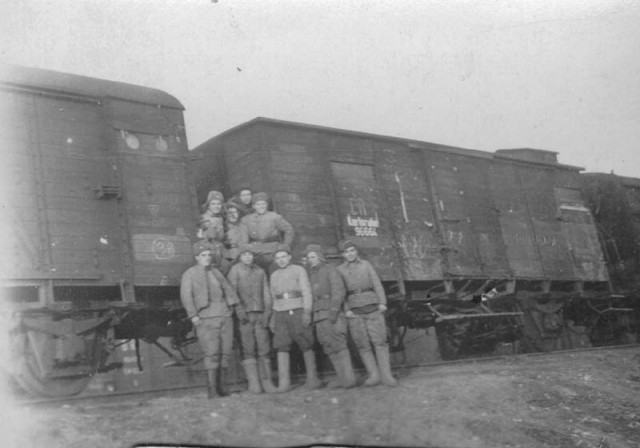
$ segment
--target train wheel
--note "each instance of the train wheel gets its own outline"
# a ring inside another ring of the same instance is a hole
[[[17,364],[14,373],[14,377],[19,386],[29,393],[36,396],[43,397],[60,397],[76,395],[84,390],[87,386],[91,378],[90,375],[73,376],[66,378],[48,378],[41,374],[33,347],[29,340],[25,336],[23,345],[24,349],[17,360]],[[44,342],[45,346],[49,346],[54,343],[52,336],[44,336],[45,340]],[[39,336],[42,340],[43,335],[40,332]],[[54,351],[46,351],[50,354]]]

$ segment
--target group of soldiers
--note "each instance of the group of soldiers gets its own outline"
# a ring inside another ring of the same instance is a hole
[[[235,197],[225,204],[223,195],[217,191],[209,191],[198,230],[199,241],[192,245],[196,263],[183,274],[181,285],[181,301],[194,327],[203,352],[209,398],[228,395],[227,382],[228,365],[233,345],[235,313],[239,327],[242,357],[249,390],[254,393],[273,393],[291,390],[289,350],[295,342],[303,354],[306,373],[305,388],[312,389],[323,387],[318,377],[313,346],[315,341],[314,333],[336,372],[336,379],[327,385],[331,388],[356,386],[356,380],[347,343],[347,331],[351,334],[367,372],[366,387],[382,383],[388,386],[397,386],[397,381],[391,373],[384,313],[386,309],[386,295],[378,276],[370,263],[360,258],[355,244],[348,240],[341,241],[338,247],[345,261],[336,268],[325,260],[323,247],[311,243],[304,249],[305,267],[292,263],[291,245],[295,230],[281,215],[269,209],[269,196],[265,193],[252,194],[249,188],[242,188]],[[276,388],[271,377],[271,348],[277,352],[278,383]]]

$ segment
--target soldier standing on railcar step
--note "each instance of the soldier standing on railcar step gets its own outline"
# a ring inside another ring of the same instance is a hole
[[[239,206],[236,202],[230,201],[226,204],[226,231],[224,241],[225,246],[227,250],[226,256],[228,261],[232,264],[237,261],[240,254],[240,248],[247,244],[248,244],[248,230],[246,226],[240,222]]]
[[[272,393],[276,391],[271,379],[271,342],[268,327],[272,309],[272,301],[265,271],[255,264],[251,245],[244,245],[239,250],[239,262],[233,265],[228,275],[228,280],[236,292],[240,302],[237,309],[245,311],[246,319],[240,322],[240,331],[243,361],[242,361],[247,377],[250,391],[254,393],[261,393],[263,389],[268,393]]]
[[[313,298],[313,321],[316,327],[316,332],[318,340],[322,346],[325,353],[329,356],[337,375],[337,379],[328,384],[329,388],[343,387],[348,388],[355,386],[356,382],[350,354],[347,345],[347,322],[343,310],[346,292],[343,281],[336,268],[325,261],[322,246],[315,244],[308,244],[303,252],[307,259],[307,268],[311,285]]]
[[[273,317],[272,321],[274,334],[273,347],[277,352],[279,385],[278,392],[287,392],[290,387],[290,360],[289,353],[292,342],[296,342],[303,354],[306,371],[306,378],[305,389],[316,389],[322,386],[317,375],[315,356],[313,349],[314,339],[312,325],[312,295],[307,272],[303,267],[291,264],[291,251],[288,245],[279,245],[275,251],[275,261],[278,267],[270,277],[270,289],[273,300]]]
[[[345,261],[337,268],[343,279],[347,290],[347,310],[346,314],[350,333],[359,351],[368,374],[364,386],[372,386],[377,384],[382,380],[383,384],[392,387],[398,385],[397,381],[392,375],[390,367],[390,358],[388,346],[385,319],[383,314],[386,309],[386,294],[379,278],[372,265],[367,261],[360,258],[355,244],[348,240],[344,240],[339,243],[339,248]],[[371,344],[375,348],[376,357],[372,353]]]
[[[213,398],[217,395],[223,396],[230,395],[226,385],[228,366],[228,361],[232,351],[233,335],[233,326],[232,311],[238,303],[238,299],[234,290],[222,274],[215,268],[211,266],[211,245],[205,241],[198,241],[193,246],[193,253],[197,264],[186,270],[182,277],[180,293],[182,304],[195,328],[199,342],[204,354],[204,364],[207,374],[208,397]],[[247,320],[244,311],[240,309],[235,309],[239,320]]]
[[[275,212],[267,210],[269,198],[266,193],[261,192],[253,195],[253,201],[254,213],[248,215],[243,218],[241,222],[246,225],[249,233],[249,243],[252,245],[255,256],[255,262],[268,273],[271,274],[278,267],[274,262],[274,255],[276,248],[279,244],[290,246],[293,241],[294,235],[294,228],[281,215]]]
[[[202,206],[203,212],[199,224],[198,237],[208,241],[211,245],[213,265],[225,275],[227,274],[231,266],[228,257],[227,250],[223,243],[225,236],[223,209],[224,197],[219,191],[209,191],[207,200]]]

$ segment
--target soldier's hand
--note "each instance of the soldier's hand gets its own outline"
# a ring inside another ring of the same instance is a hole
[[[354,318],[355,316],[355,314],[350,310],[348,310],[345,314],[346,317],[349,318]]]
[[[379,304],[379,308],[378,309],[380,313],[384,313],[387,309],[387,306],[383,304]]]
[[[241,324],[245,324],[249,322],[249,320],[246,312],[245,311],[238,308],[236,308],[236,314]]]
[[[335,325],[338,319],[339,312],[338,311],[330,310],[329,313],[329,320],[332,325]]]
[[[200,324],[201,320],[201,318],[200,317],[196,315],[191,318],[191,321],[194,326],[198,326]]]
[[[303,324],[306,328],[307,327],[311,325],[311,312],[304,311],[302,319],[303,320]]]

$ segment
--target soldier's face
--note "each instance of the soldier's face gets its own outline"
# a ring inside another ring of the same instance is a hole
[[[249,252],[245,252],[240,255],[240,259],[242,263],[248,266],[252,264],[254,259],[254,257],[253,253]]]
[[[350,247],[348,248],[342,252],[343,257],[349,262],[351,262],[355,261],[358,255],[358,253],[355,247]]]
[[[263,214],[266,212],[267,208],[267,202],[265,201],[258,201],[253,206],[255,211],[259,214]]]
[[[289,264],[291,259],[291,255],[286,252],[282,251],[275,253],[275,261],[277,265],[281,268],[285,267]]]
[[[222,204],[220,200],[216,199],[212,199],[209,203],[208,210],[212,213],[217,214],[221,212],[222,208]]]
[[[239,197],[242,202],[246,205],[250,205],[252,198],[252,194],[250,190],[245,189],[240,192]]]
[[[211,252],[210,250],[206,250],[204,251],[203,251],[199,254],[195,256],[196,261],[199,266],[207,267],[211,264],[212,256]]]
[[[307,260],[309,264],[313,267],[319,266],[320,262],[320,258],[317,253],[313,252],[309,252],[307,255]]]
[[[236,223],[237,222],[239,218],[239,214],[237,209],[235,208],[229,208],[227,211],[227,216],[228,222],[232,223]]]

